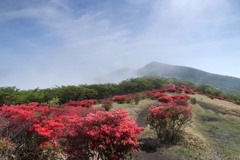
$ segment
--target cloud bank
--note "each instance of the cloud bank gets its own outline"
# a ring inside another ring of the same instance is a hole
[[[236,0],[215,0],[211,1],[203,0],[170,0],[166,1],[160,0],[155,0],[151,1],[141,0],[112,1],[108,0],[100,2],[96,0],[82,1],[53,0],[40,2],[35,0],[16,2],[5,0],[0,8],[0,27],[2,31],[0,41],[0,57],[1,61],[0,80],[0,86],[16,86],[23,89],[53,87],[56,85],[75,85],[85,83],[94,83],[94,78],[98,76],[124,67],[135,68],[139,68],[152,61],[157,61],[172,64],[189,66],[220,74],[230,75],[240,77],[238,59],[240,58],[239,51],[240,32],[239,27],[240,23],[239,14],[240,3]]]

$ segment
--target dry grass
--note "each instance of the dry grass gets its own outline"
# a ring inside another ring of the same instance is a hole
[[[120,108],[128,110],[129,114],[129,116],[135,119],[136,119],[139,113],[146,108],[152,105],[157,104],[157,101],[148,99],[143,99],[145,100],[141,100],[137,105],[132,103],[133,104],[121,104],[113,103],[113,105],[112,109],[118,109]]]
[[[227,115],[231,115],[235,116],[240,117],[240,106],[227,101],[225,101],[217,99],[212,99],[204,95],[191,95],[192,98],[196,98],[197,102],[203,102],[208,104],[212,104],[210,105],[212,106],[217,110],[222,113]]]
[[[205,154],[201,155],[206,159],[240,159],[240,128],[239,124],[240,122],[240,118],[239,114],[240,108],[239,106],[232,103],[216,99],[212,99],[202,95],[193,95],[197,100],[197,104],[192,106],[193,112],[193,116],[192,123],[195,125],[197,132],[202,134],[201,138],[206,145],[207,150]],[[189,131],[193,134],[194,132]],[[195,127],[190,127],[193,128]]]
[[[114,103],[112,109],[118,109],[120,108],[128,110],[129,114],[129,116],[135,119],[137,119],[139,113],[145,109],[146,108],[153,105],[157,105],[158,104],[157,100],[143,99],[145,100],[141,100],[137,105],[135,104],[120,104]],[[144,131],[141,132],[139,136],[139,138],[147,138],[151,137],[152,138],[156,138],[157,136],[154,130],[150,129],[150,127],[148,126],[146,127],[145,127]]]
[[[196,98],[197,104],[191,106],[193,111],[193,115],[191,123],[187,124],[183,132],[183,139],[178,145],[174,145],[163,149],[174,154],[176,154],[184,159],[204,159],[208,160],[229,159],[240,159],[240,126],[237,124],[240,124],[240,106],[226,101],[216,99],[212,99],[206,96],[202,95],[189,95],[193,98]],[[156,105],[157,101],[146,99],[140,101],[138,105],[132,104],[121,104],[113,103],[112,109],[116,109],[120,108],[125,109],[129,111],[129,116],[136,119],[139,113],[146,108],[152,105]],[[155,138],[157,133],[148,126],[146,126],[144,131],[140,134],[140,138]],[[100,105],[97,107],[101,107]]]
[[[204,136],[197,128],[193,122],[191,125],[190,125],[185,128],[184,129],[184,136],[183,143],[187,148],[192,149],[192,148],[197,149],[198,149],[200,153],[200,151],[205,151],[209,150],[209,149],[211,145],[210,145],[208,140]]]

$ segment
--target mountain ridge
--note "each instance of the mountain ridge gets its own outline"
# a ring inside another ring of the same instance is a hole
[[[115,81],[116,83],[116,78],[119,78],[119,80],[136,77],[151,76],[157,76],[167,78],[175,78],[181,80],[197,83],[210,85],[225,92],[232,93],[240,93],[240,78],[229,76],[212,73],[198,69],[190,67],[174,65],[166,64],[154,61],[154,62],[149,63],[143,67],[135,70],[130,69],[126,72],[128,73],[122,73],[125,71],[120,69],[121,73],[118,71],[113,72],[106,77],[115,77]],[[125,76],[121,78],[121,75]],[[116,76],[111,76],[111,75],[115,75]]]

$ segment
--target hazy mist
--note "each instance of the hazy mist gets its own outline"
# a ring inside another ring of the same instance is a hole
[[[2,0],[0,8],[0,86],[16,86],[21,89],[54,87],[56,85],[72,85],[101,82],[100,77],[116,70],[123,68],[138,69],[153,61],[164,62],[162,63],[193,67],[213,73],[240,77],[239,69],[240,65],[239,61],[240,57],[240,1],[236,0],[166,0],[154,0],[150,1],[144,0],[127,0],[115,1],[107,0],[103,1],[93,0],[86,1],[80,0],[45,0],[41,1],[33,0],[24,0],[20,1],[8,0]]]

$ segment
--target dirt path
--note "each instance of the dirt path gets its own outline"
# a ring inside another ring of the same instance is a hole
[[[137,160],[181,160],[181,159],[173,155],[169,154],[165,152],[160,148],[157,148],[155,149],[150,152],[142,151],[138,154],[136,156],[134,159]],[[138,126],[145,127],[146,127],[147,123],[146,125],[145,119],[148,113],[148,108],[150,107],[148,107],[146,108],[139,113],[137,118],[136,121],[138,125]]]
[[[148,113],[148,111],[149,107],[146,108],[139,113],[137,118],[136,121],[138,125],[138,126],[142,127],[146,127],[147,123],[146,125],[146,120],[145,119]]]

